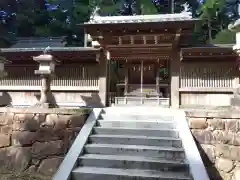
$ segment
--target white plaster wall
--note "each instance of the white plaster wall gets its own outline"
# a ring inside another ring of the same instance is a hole
[[[98,91],[94,92],[53,92],[50,98],[51,101],[55,104],[60,107],[75,107],[84,106],[97,107],[101,107],[100,99],[98,95]],[[31,92],[3,92],[0,97],[0,105],[5,105],[22,106],[30,106],[36,104],[41,93],[37,92],[33,92],[29,91]]]

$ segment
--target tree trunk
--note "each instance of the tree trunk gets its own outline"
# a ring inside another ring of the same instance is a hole
[[[209,41],[211,44],[212,40],[212,31],[211,33],[212,29],[211,26],[211,22],[212,21],[208,20],[208,31]]]

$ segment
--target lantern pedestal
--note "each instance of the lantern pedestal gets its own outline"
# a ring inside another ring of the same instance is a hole
[[[41,79],[41,83],[40,98],[39,102],[35,105],[43,108],[49,108],[51,103],[50,102],[49,98],[51,95],[51,76],[54,74],[55,70],[56,60],[54,60],[53,56],[48,54],[44,54],[36,57],[33,57],[33,60],[39,62],[39,69],[37,70],[35,70],[35,74],[40,75]]]

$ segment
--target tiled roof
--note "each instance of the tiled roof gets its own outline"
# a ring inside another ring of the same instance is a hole
[[[86,47],[50,47],[50,51],[55,52],[79,52],[84,51],[82,52],[91,51],[96,51],[96,52],[101,50],[100,48]],[[22,53],[29,52],[36,52],[43,51],[47,48],[46,47],[42,48],[44,47],[30,48],[31,47],[27,48],[2,48],[0,49],[0,53],[5,53],[20,52],[24,52]]]
[[[233,44],[197,44],[191,47],[189,48],[231,48],[235,45]]]
[[[63,41],[64,38],[62,37],[47,38],[43,37],[33,37],[29,38],[18,38],[15,44],[8,48],[0,48],[0,53],[22,52],[38,52],[46,50],[46,48],[49,48],[50,51],[55,52],[68,52],[91,51],[100,51],[100,49],[98,49],[91,47],[66,47],[64,42]]]
[[[89,22],[85,23],[86,24],[101,24],[126,23],[134,23],[153,22],[157,22],[176,21],[191,21],[196,19],[193,19],[191,13],[187,12],[182,12],[184,13],[168,14],[149,15],[145,15],[127,16],[99,16],[97,15],[91,18]]]
[[[10,47],[11,48],[45,48],[49,46],[50,47],[65,47],[65,43],[63,41],[63,37],[55,37],[51,38],[51,37],[46,38],[44,37],[30,37],[28,38],[18,38],[15,44]]]

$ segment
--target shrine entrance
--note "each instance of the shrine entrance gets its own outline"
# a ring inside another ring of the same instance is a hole
[[[100,88],[99,93],[104,105],[118,104],[145,105],[159,105],[175,107],[179,107],[180,103],[180,99],[179,90],[180,86],[179,81],[181,55],[180,51],[182,47],[189,47],[192,43],[192,33],[195,23],[199,19],[193,19],[191,13],[184,11],[183,13],[175,14],[146,15],[126,16],[105,16],[93,15],[90,21],[81,25],[89,36],[87,36],[93,47],[100,47],[105,54],[101,58],[101,69]],[[169,100],[169,93],[170,95],[170,103]]]
[[[151,61],[142,59],[144,60],[136,60],[121,62],[116,62],[118,71],[117,72],[118,76],[116,81],[111,81],[112,84],[111,87],[116,87],[116,94],[114,98],[112,103],[116,105],[154,105],[169,106],[169,88],[170,84],[169,75],[169,61],[165,60],[160,61],[158,60]]]

